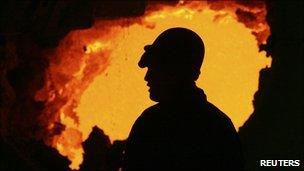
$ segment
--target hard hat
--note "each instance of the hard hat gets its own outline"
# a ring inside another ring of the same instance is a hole
[[[202,64],[204,56],[204,44],[200,36],[193,31],[185,28],[175,27],[177,28],[171,28],[161,33],[155,40],[152,45],[148,45],[144,47],[145,51],[140,60],[138,64],[141,68],[152,66],[159,66],[165,69],[172,70],[179,70],[182,72],[189,72],[191,73],[196,72],[200,72],[200,68]]]

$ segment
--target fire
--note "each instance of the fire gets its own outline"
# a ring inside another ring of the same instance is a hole
[[[88,45],[89,46],[86,46],[85,52],[86,54],[95,53],[99,51],[103,50],[103,49],[106,45],[98,41],[97,41],[93,43]]]
[[[81,144],[88,136],[93,126],[98,125],[113,140],[126,138],[135,120],[144,109],[154,104],[149,98],[148,92],[144,80],[145,71],[137,67],[137,63],[143,51],[143,46],[152,42],[160,33],[168,28],[179,26],[189,28],[198,33],[203,38],[206,48],[206,54],[201,73],[202,73],[197,85],[205,90],[209,101],[215,104],[230,117],[237,129],[242,125],[253,111],[252,101],[254,93],[258,90],[259,70],[270,65],[271,61],[264,52],[259,52],[258,45],[265,42],[270,33],[269,28],[265,21],[266,10],[264,4],[259,4],[249,7],[231,2],[214,3],[210,4],[199,1],[187,2],[182,1],[174,6],[156,4],[148,6],[145,14],[141,17],[97,21],[91,29],[71,31],[60,44],[54,53],[50,55],[50,65],[48,71],[47,81],[44,88],[36,94],[36,99],[47,102],[41,124],[46,126],[52,133],[54,129],[63,130],[61,134],[50,134],[46,142],[57,149],[62,155],[67,156],[72,161],[71,168],[78,169],[81,162],[83,150]],[[253,19],[246,19],[247,14],[257,14]],[[66,128],[58,128],[55,123],[61,123]]]

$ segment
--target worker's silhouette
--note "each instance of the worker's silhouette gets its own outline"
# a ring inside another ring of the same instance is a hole
[[[204,92],[196,86],[195,81],[199,76],[204,54],[204,46],[203,42],[199,36],[191,30],[183,28],[172,28],[165,31],[157,37],[153,44],[144,47],[145,51],[138,64],[142,68],[146,67],[148,68],[145,78],[149,87],[150,98],[158,103],[144,111],[133,126],[126,145],[125,155],[123,171],[154,171],[165,170],[169,171],[180,170],[190,171],[199,170],[206,170],[215,171],[219,170],[236,171],[242,170],[242,156],[238,136],[230,119],[222,112],[213,105],[207,101]]]

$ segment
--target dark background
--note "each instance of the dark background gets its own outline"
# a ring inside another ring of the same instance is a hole
[[[60,40],[71,30],[88,28],[92,26],[95,19],[110,19],[124,17],[139,16],[143,14],[148,3],[160,3],[155,1],[135,1],[131,2],[121,1],[86,1],[82,0],[50,1],[12,1],[0,1],[0,106],[1,118],[0,122],[1,136],[0,142],[1,146],[1,152],[0,170],[68,170],[69,161],[58,154],[55,150],[44,145],[42,141],[43,137],[39,133],[42,128],[38,125],[35,119],[41,114],[44,104],[34,100],[35,92],[44,86],[45,70],[48,65],[48,60],[43,53],[49,49],[55,48]],[[271,35],[266,44],[261,46],[272,58],[271,68],[267,68],[260,71],[259,89],[256,93],[254,99],[254,112],[240,129],[239,133],[244,149],[247,170],[297,170],[291,167],[283,168],[260,168],[259,159],[300,159],[303,170],[304,160],[303,139],[304,135],[303,120],[303,41],[303,1],[266,1],[268,11],[267,21],[271,28]],[[98,143],[90,143],[97,145],[92,149],[106,149],[110,142],[100,129],[95,128],[91,136],[86,142],[93,141]],[[86,170],[85,164],[93,160],[88,157],[88,151],[81,169]],[[249,0],[239,2],[253,3]],[[161,3],[177,3],[175,1]]]

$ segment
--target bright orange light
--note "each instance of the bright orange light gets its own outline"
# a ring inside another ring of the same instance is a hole
[[[240,127],[248,118],[253,111],[252,101],[254,93],[258,90],[259,71],[266,66],[270,66],[271,58],[266,58],[266,53],[258,51],[258,45],[265,41],[269,34],[269,29],[261,23],[256,23],[256,27],[249,29],[242,23],[238,22],[233,10],[224,10],[216,11],[209,9],[207,5],[199,5],[195,2],[187,6],[181,2],[177,7],[169,7],[165,6],[147,12],[143,17],[114,21],[99,21],[90,29],[71,32],[62,42],[57,51],[57,55],[59,62],[55,60],[49,69],[50,77],[48,84],[53,86],[49,86],[37,94],[37,99],[43,99],[45,95],[43,91],[47,92],[50,105],[48,111],[53,108],[60,108],[54,120],[58,120],[68,128],[60,135],[53,138],[53,146],[57,148],[61,154],[69,157],[72,161],[71,168],[77,169],[82,160],[82,149],[80,143],[87,138],[94,125],[100,127],[113,140],[126,138],[134,122],[144,109],[154,104],[150,99],[144,77],[146,70],[138,68],[137,64],[142,53],[144,45],[149,44],[163,31],[172,27],[185,27],[191,29],[200,35],[204,41],[206,50],[200,77],[196,84],[205,90],[208,100],[225,112],[232,120],[236,128]],[[265,29],[261,37],[256,37],[251,33],[260,29]],[[51,102],[64,99],[65,104],[56,106]],[[126,24],[121,27],[121,23]]]
[[[103,50],[103,49],[106,45],[98,41],[95,42],[86,46],[85,52],[86,54],[95,53],[99,51]]]
[[[83,133],[85,139],[90,132],[93,125],[97,125],[103,129],[108,136],[113,140],[126,138],[135,120],[141,113],[146,108],[154,104],[149,98],[146,84],[144,78],[145,71],[136,66],[143,51],[143,46],[151,43],[160,33],[168,28],[177,26],[189,28],[200,34],[205,43],[206,49],[206,54],[202,69],[202,74],[197,84],[205,90],[209,100],[226,113],[232,120],[236,128],[242,125],[253,111],[252,101],[254,93],[257,91],[259,72],[262,68],[270,65],[271,59],[267,58],[264,52],[258,52],[257,42],[250,29],[247,29],[243,24],[238,22],[231,15],[226,15],[214,23],[214,17],[219,14],[223,15],[224,12],[217,12],[212,10],[206,9],[201,12],[196,12],[187,8],[176,9],[176,8],[147,16],[144,21],[155,24],[154,29],[150,29],[138,24],[132,25],[126,28],[122,28],[118,34],[110,41],[116,45],[111,54],[111,61],[110,65],[105,72],[96,77],[81,97],[81,101],[76,110],[80,119],[79,128]]]

